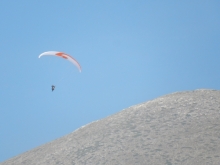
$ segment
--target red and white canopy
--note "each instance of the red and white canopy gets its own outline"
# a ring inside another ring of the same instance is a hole
[[[81,67],[79,63],[71,56],[63,52],[55,51],[46,51],[48,52],[43,52],[43,53],[39,55],[39,58],[43,56],[44,56],[48,55],[61,57],[71,62],[77,67],[80,72],[81,72]]]

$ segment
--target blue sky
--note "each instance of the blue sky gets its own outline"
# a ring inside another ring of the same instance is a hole
[[[0,67],[0,129],[1,133],[0,142],[0,162],[70,133],[80,127],[93,121],[101,119],[118,112],[127,107],[159,97],[173,92],[206,88],[220,90],[220,84],[220,29],[220,0],[202,0],[168,1],[156,0],[152,1],[142,0],[113,0],[109,1],[93,0],[77,1],[63,0],[34,0],[30,1],[26,0],[14,1],[0,0],[0,18],[1,22],[0,31],[1,54]],[[39,59],[38,55],[45,51],[52,50],[63,51],[73,56],[82,65],[82,73],[79,73],[74,65],[67,61],[57,57],[43,57]],[[51,92],[51,84],[57,85],[55,91]]]

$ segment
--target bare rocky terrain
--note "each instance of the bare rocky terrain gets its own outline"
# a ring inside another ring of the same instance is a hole
[[[220,91],[200,89],[200,90],[173,93],[165,96],[133,106],[123,110],[118,113],[98,121],[90,123],[67,135],[44,145],[38,147],[1,163],[0,165],[149,165],[220,165]]]

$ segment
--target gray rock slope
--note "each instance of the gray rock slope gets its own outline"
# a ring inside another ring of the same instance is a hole
[[[137,105],[127,108],[116,114],[95,122],[89,124],[65,136],[46,144],[10,159],[0,164],[1,165],[149,165],[177,165],[181,164],[188,165],[220,165],[220,91],[212,90],[196,90],[194,91],[180,92],[174,93]]]

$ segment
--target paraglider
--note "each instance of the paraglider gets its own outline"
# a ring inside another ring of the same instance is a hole
[[[54,84],[53,86],[52,84],[52,93],[55,88]]]
[[[75,59],[71,56],[63,52],[55,51],[46,51],[48,52],[43,52],[43,53],[39,55],[39,58],[43,56],[48,56],[46,55],[61,57],[64,59],[65,59],[71,62],[72,63],[78,68],[79,72],[81,72],[81,68],[80,64],[75,60],[77,59]],[[56,86],[52,85],[52,91],[54,91],[55,87]]]
[[[62,58],[67,60],[71,62],[78,68],[79,72],[81,72],[81,67],[79,63],[71,56],[63,52],[55,51],[49,51],[45,52],[39,55],[39,58],[43,56],[48,55],[62,57]]]

